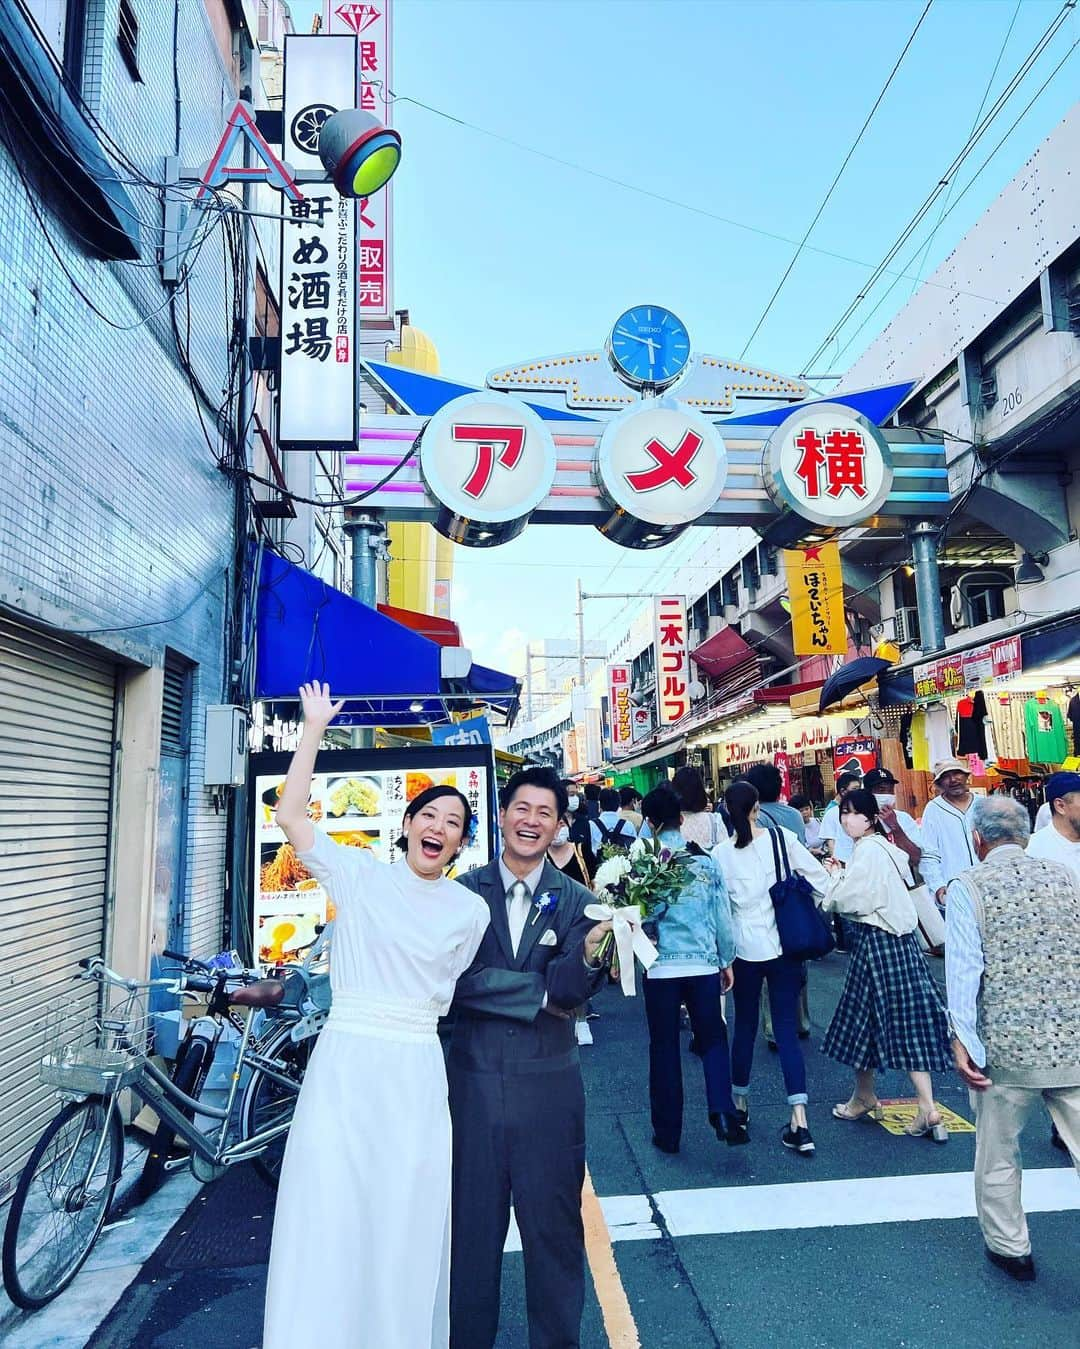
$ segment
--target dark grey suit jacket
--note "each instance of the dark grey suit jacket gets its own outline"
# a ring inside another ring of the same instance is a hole
[[[539,915],[534,902],[515,956],[512,949],[504,890],[497,860],[457,879],[487,901],[492,917],[473,964],[458,980],[453,1006],[455,1020],[451,1036],[450,1063],[489,1072],[521,1060],[577,1055],[572,1019],[563,1015],[582,1005],[603,984],[607,969],[591,970],[584,963],[584,939],[595,922],[584,915],[583,908],[594,899],[590,892],[546,861],[534,899],[549,892],[558,900],[553,909]],[[507,1036],[506,1023],[519,1023],[518,1034]],[[549,1011],[541,1011],[546,995]]]

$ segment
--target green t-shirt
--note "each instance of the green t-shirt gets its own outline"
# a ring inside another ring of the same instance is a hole
[[[1056,702],[1048,698],[1042,701],[1034,697],[1025,704],[1025,733],[1027,756],[1033,762],[1045,764],[1060,764],[1068,755],[1067,738],[1061,711]]]

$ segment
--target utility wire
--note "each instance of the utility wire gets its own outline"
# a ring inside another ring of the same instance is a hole
[[[959,206],[964,198],[1047,88],[1071,57],[1080,43],[1076,38],[1037,90],[939,219],[935,232]],[[838,361],[851,347],[885,302],[903,277],[898,273],[866,316],[844,344],[834,355]],[[908,266],[915,260],[913,254]],[[838,379],[842,376],[829,376]]]
[[[1002,61],[1022,4],[1022,0],[1016,0],[1011,19],[1003,39],[972,124],[969,136],[973,133],[981,117]],[[945,217],[955,182],[955,178],[951,183],[943,201],[937,222],[927,239],[919,259],[917,270],[918,279],[912,283],[912,296],[919,284],[929,251]]]
[[[862,140],[901,66],[932,6],[934,0],[928,0],[925,6],[856,136],[844,157],[818,207],[741,351],[738,360],[743,361],[754,339],[767,318],[794,268],[850,161]]]
[[[1075,8],[1077,0],[1067,0],[982,120],[876,268],[865,286],[857,293],[828,334],[803,364],[801,369],[808,370],[818,361],[837,338],[845,323],[865,300],[871,288],[883,274],[945,190],[953,176],[966,159]]]

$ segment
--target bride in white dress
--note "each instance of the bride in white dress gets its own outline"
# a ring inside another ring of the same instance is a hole
[[[337,907],[331,955],[332,1011],[310,1059],[287,1142],[278,1194],[265,1309],[263,1349],[445,1349],[449,1339],[448,1302],[451,1144],[445,1068],[435,1026],[450,1005],[456,980],[472,961],[490,917],[484,900],[444,876],[472,822],[466,798],[450,787],[431,788],[408,805],[403,828],[407,859],[393,865],[381,864],[368,850],[337,845],[308,821],[306,811],[316,754],[323,733],[343,704],[331,704],[328,686],[317,683],[301,687],[305,726],[277,807],[277,821],[309,870],[324,885]]]

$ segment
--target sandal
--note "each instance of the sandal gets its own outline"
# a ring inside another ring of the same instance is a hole
[[[930,1136],[935,1143],[944,1144],[949,1141],[948,1130],[939,1113],[935,1111],[930,1114],[925,1114],[920,1111],[911,1123],[904,1127],[904,1132],[907,1136],[916,1138]],[[932,1120],[932,1115],[936,1116],[936,1121]]]
[[[859,1100],[857,1106],[854,1098],[847,1102],[838,1104],[833,1107],[832,1113],[835,1118],[852,1122],[865,1119],[870,1119],[879,1123],[884,1117],[883,1109],[877,1100],[871,1103]]]

